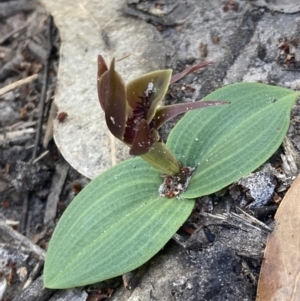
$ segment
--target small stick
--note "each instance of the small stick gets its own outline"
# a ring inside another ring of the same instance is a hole
[[[27,213],[29,205],[29,199],[28,192],[24,192],[23,194],[23,198],[22,213],[21,217],[19,230],[21,234],[25,235],[26,233],[26,229]]]
[[[37,245],[33,243],[26,237],[16,231],[5,223],[4,221],[0,220],[0,234],[1,238],[9,241],[13,241],[15,243],[19,243],[25,247],[29,248],[40,260],[44,260],[45,258],[45,251],[42,249]]]
[[[34,74],[34,75],[28,77],[17,81],[6,86],[2,88],[0,88],[0,96],[1,96],[19,87],[30,83],[38,78],[38,74]]]
[[[283,68],[280,70],[285,71],[299,72],[300,72],[300,69],[292,68]]]
[[[57,214],[57,206],[59,201],[59,197],[66,179],[69,168],[69,166],[63,163],[57,163],[56,166],[54,176],[53,176],[49,195],[48,195],[45,212],[44,217],[44,225],[46,226],[54,222],[54,220]]]
[[[43,80],[43,84],[40,102],[38,121],[37,128],[36,137],[33,151],[32,160],[36,159],[38,145],[39,145],[42,127],[44,110],[47,91],[48,82],[49,70],[49,66],[52,47],[52,25],[53,21],[52,16],[49,15],[48,20],[48,32],[47,51],[46,62],[44,72]]]
[[[0,38],[0,45],[4,43],[8,40],[12,38],[15,34],[20,32],[24,30],[27,26],[27,24],[22,26],[21,27],[16,29],[12,31],[6,35],[4,37]]]
[[[44,152],[38,157],[34,160],[33,160],[32,164],[35,164],[36,163],[44,157],[49,153],[49,150],[47,150]]]
[[[5,141],[7,142],[8,141],[24,136],[30,134],[32,134],[36,131],[32,128],[26,128],[24,129],[11,132],[8,132],[4,134],[0,134],[0,144]]]
[[[250,219],[254,221],[255,223],[259,225],[263,228],[271,232],[274,231],[271,228],[264,223],[260,221],[243,210],[241,208],[237,207],[237,209]]]
[[[39,261],[35,266],[32,271],[28,278],[23,287],[23,291],[24,290],[32,283],[35,278],[39,273],[43,267],[43,262],[41,262]]]
[[[129,53],[127,54],[125,54],[125,55],[121,57],[116,59],[116,62],[120,61],[130,56],[132,54]]]
[[[56,290],[48,289],[44,287],[43,279],[41,275],[33,282],[23,291],[17,294],[16,295],[14,299],[11,301],[46,301],[50,300],[53,295],[55,294]],[[62,300],[75,300],[70,298],[68,299],[59,299]]]
[[[46,129],[43,140],[43,147],[46,149],[48,146],[49,141],[53,138],[53,121],[57,115],[58,109],[54,101],[54,99],[51,104],[50,110],[48,114],[48,119],[46,127]]]
[[[22,62],[23,60],[23,58],[21,54],[17,53],[17,54],[14,58],[3,65],[0,70],[0,81],[5,79],[6,78],[15,70],[15,66],[16,66]]]

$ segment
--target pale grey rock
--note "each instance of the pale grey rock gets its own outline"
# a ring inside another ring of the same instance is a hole
[[[256,5],[266,7],[271,10],[287,13],[292,13],[299,12],[300,10],[300,4],[298,0],[274,0],[270,1],[266,0],[255,0],[252,2]]]
[[[257,172],[251,174],[239,180],[237,184],[242,186],[247,192],[246,192],[249,198],[252,199],[249,208],[254,207],[261,207],[266,205],[270,202],[272,195],[273,197],[274,192],[277,182],[274,175],[275,170],[270,164],[266,164],[263,169]]]

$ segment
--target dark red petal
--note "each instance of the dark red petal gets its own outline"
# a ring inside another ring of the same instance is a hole
[[[214,62],[206,62],[206,61],[194,65],[185,69],[181,72],[173,76],[172,76],[170,84],[172,84],[177,81],[181,79],[187,75],[201,68],[214,64]]]
[[[103,75],[108,69],[108,68],[104,59],[102,55],[98,55],[98,65],[97,82],[98,96],[100,104],[103,110],[105,111],[105,104],[103,103],[103,99],[101,99],[100,94],[100,80]]]
[[[146,120],[144,120],[144,119],[137,123],[136,128],[136,132],[133,143],[132,145],[129,153],[130,155],[139,156],[147,153],[153,144],[151,132],[150,128]]]
[[[194,109],[203,108],[211,106],[216,106],[220,105],[229,104],[229,102],[219,101],[196,101],[198,102],[193,102],[177,104],[175,105],[163,106],[157,109],[154,118],[154,124],[156,129],[157,129],[169,120],[178,115]]]
[[[119,74],[115,71],[114,66],[114,58],[109,70],[103,74],[100,80],[99,90],[99,94],[100,102],[105,109],[105,117],[107,125],[111,133],[116,137],[122,140],[125,128],[126,122],[126,96],[125,85],[122,79]]]

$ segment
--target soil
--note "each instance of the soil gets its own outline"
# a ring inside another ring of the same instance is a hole
[[[58,296],[56,291],[43,289],[41,280],[43,261],[49,240],[56,224],[65,209],[76,195],[89,181],[70,166],[61,155],[52,138],[51,119],[58,117],[50,112],[54,95],[59,58],[60,39],[58,31],[50,17],[38,4],[29,2],[25,5],[15,5],[15,1],[0,2],[0,176],[0,299],[8,301],[13,300],[49,300],[53,296]],[[206,290],[202,292],[200,275],[195,272],[190,275],[191,282],[174,282],[169,289],[175,300],[226,300],[219,296],[233,295],[235,299],[227,300],[242,300],[237,296],[247,296],[246,300],[254,300],[262,255],[262,251],[268,232],[261,233],[259,245],[251,254],[239,254],[244,260],[237,259],[234,249],[222,247],[233,237],[227,237],[221,226],[210,214],[222,212],[238,212],[237,207],[246,208],[253,200],[249,194],[249,188],[239,183],[224,191],[200,200],[187,224],[174,239],[178,245],[171,241],[162,253],[163,257],[170,248],[176,254],[182,252],[182,236],[188,243],[186,257],[187,264],[195,263],[206,277]],[[286,180],[279,180],[274,173],[268,173],[267,177],[276,182],[267,207],[249,209],[248,212],[272,227],[273,217],[279,202],[284,195],[289,184],[287,178],[294,175],[286,175]],[[111,281],[77,291],[58,293],[63,300],[107,300],[122,283],[121,277]],[[300,113],[298,104],[292,111],[292,122],[288,134],[298,153],[300,149],[299,138],[300,125],[297,117]],[[188,77],[184,82],[174,85],[167,101],[171,103],[173,98],[179,99],[185,86],[185,98],[194,92],[188,90]],[[217,253],[206,253],[206,261],[196,258],[198,248],[205,250],[205,246],[213,243],[218,235]],[[280,149],[270,160],[273,170],[282,170],[281,155],[284,149]],[[179,70],[185,66],[193,63],[193,58],[183,61],[179,59],[176,63],[170,59],[168,64]],[[217,284],[212,280],[221,275],[225,276],[226,290],[216,293]],[[173,30],[174,22],[168,20],[157,29],[166,35]],[[18,84],[5,93],[1,93],[1,89],[14,83]],[[17,81],[37,75],[24,84]],[[191,225],[198,227],[190,238]],[[208,82],[201,93],[206,93],[210,88]],[[157,26],[157,17],[148,20]],[[210,262],[219,264],[212,270]],[[206,220],[205,226],[200,220],[204,215]],[[236,221],[231,220],[230,224],[233,230]],[[175,121],[164,128],[165,133]],[[205,50],[203,45],[202,52],[205,57]],[[246,205],[240,200],[247,200]],[[245,262],[248,270],[246,274]],[[34,291],[36,295],[29,295]],[[242,241],[249,239],[244,237]]]

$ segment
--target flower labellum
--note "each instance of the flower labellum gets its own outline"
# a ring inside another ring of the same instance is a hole
[[[155,168],[167,174],[173,175],[180,172],[180,165],[176,159],[166,146],[160,139],[157,129],[162,126],[165,122],[178,115],[194,109],[217,105],[225,104],[225,102],[219,101],[203,101],[184,104],[179,104],[168,106],[161,106],[170,84],[177,81],[186,75],[202,67],[212,64],[212,62],[203,62],[186,69],[182,72],[172,77],[172,70],[170,69],[151,72],[131,81],[126,85],[119,74],[115,70],[115,60],[113,59],[109,69],[103,57],[99,54],[98,59],[98,96],[101,106],[105,113],[105,117],[107,125],[111,133],[130,147],[130,155],[140,156],[147,161]]]

